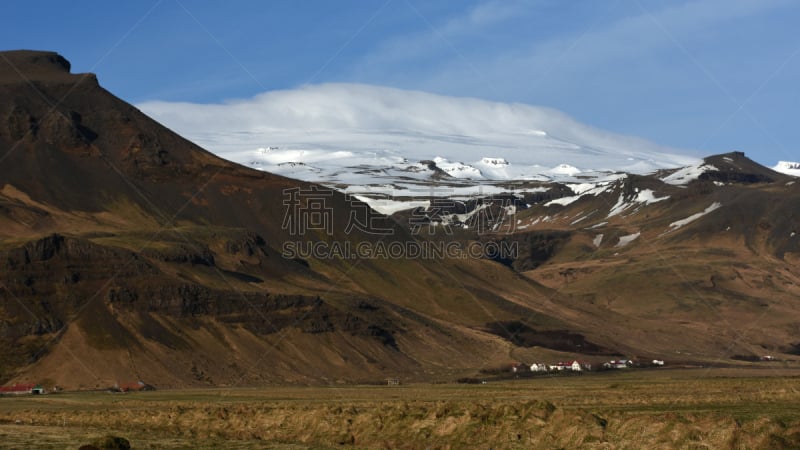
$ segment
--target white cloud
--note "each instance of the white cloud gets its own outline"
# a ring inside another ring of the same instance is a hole
[[[584,169],[625,169],[638,172],[693,163],[695,158],[683,155],[687,152],[657,145],[637,138],[610,133],[582,124],[556,110],[522,104],[501,103],[462,97],[450,97],[421,92],[358,84],[324,84],[306,86],[298,89],[266,92],[249,99],[236,100],[221,104],[196,104],[153,101],[136,105],[143,111],[177,132],[225,158],[240,162],[248,161],[259,148],[281,147],[272,159],[260,158],[271,164],[290,162],[321,163],[334,157],[343,165],[370,158],[424,160],[440,156],[453,161],[476,162],[485,157],[504,158],[512,164],[554,166],[567,164]]]

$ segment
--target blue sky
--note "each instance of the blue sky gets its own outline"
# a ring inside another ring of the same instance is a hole
[[[254,96],[262,92],[330,82],[360,83],[556,108],[580,121],[610,131],[642,137],[666,145],[706,154],[740,150],[770,166],[778,160],[800,160],[798,118],[800,66],[800,5],[790,0],[603,1],[513,0],[475,0],[458,2],[437,0],[243,1],[217,2],[164,0],[121,2],[81,1],[7,2],[2,9],[8,21],[0,30],[0,41],[5,49],[25,48],[55,50],[71,60],[74,72],[95,71],[105,87],[132,104],[152,100],[209,103]]]

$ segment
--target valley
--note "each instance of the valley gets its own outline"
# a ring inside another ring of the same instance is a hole
[[[274,386],[251,389],[203,389],[116,394],[100,392],[70,393],[0,399],[0,439],[11,448],[72,447],[102,441],[106,436],[124,437],[134,448],[241,448],[301,449],[312,448],[435,448],[488,447],[504,449],[527,448],[682,448],[701,447],[724,448],[793,448],[800,444],[800,413],[796,370],[778,366],[766,369],[666,369],[632,372],[609,372],[599,375],[504,381],[482,385],[416,384],[393,386]]]

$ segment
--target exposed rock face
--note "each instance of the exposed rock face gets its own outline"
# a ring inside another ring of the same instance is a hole
[[[6,318],[0,318],[1,339],[6,349],[2,362],[9,366],[38,359],[48,340],[62,331],[74,317],[87,309],[107,307],[118,313],[165,315],[179,320],[210,316],[221,322],[243,327],[258,335],[273,334],[290,327],[309,334],[329,333],[338,331],[375,340],[383,345],[396,349],[396,326],[383,318],[381,309],[362,299],[353,311],[342,310],[318,296],[274,294],[214,289],[192,282],[176,280],[157,267],[156,263],[187,265],[199,264],[214,268],[214,254],[206,247],[199,253],[192,252],[186,244],[160,251],[149,249],[139,254],[119,248],[98,245],[86,240],[55,234],[0,253],[0,281],[4,288],[0,293],[0,306]],[[247,234],[238,242],[254,243],[260,240],[253,234]],[[122,326],[114,321],[107,323],[94,323],[93,327]],[[29,347],[19,345],[22,341],[33,344]],[[170,338],[162,343],[169,346]],[[145,329],[131,331],[145,333]]]
[[[263,251],[266,244],[265,240],[257,234],[250,232],[241,238],[236,240],[229,240],[225,242],[225,251],[230,254],[235,255],[242,255],[246,257],[251,257]]]
[[[34,138],[38,132],[38,122],[30,113],[16,105],[5,115],[5,129],[0,128],[0,135],[6,134],[11,142],[19,141],[29,135]]]

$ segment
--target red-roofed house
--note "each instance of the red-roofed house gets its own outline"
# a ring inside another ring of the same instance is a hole
[[[0,394],[5,395],[35,394],[44,394],[44,389],[40,385],[29,383],[19,383],[9,386],[4,386],[0,387]]]

